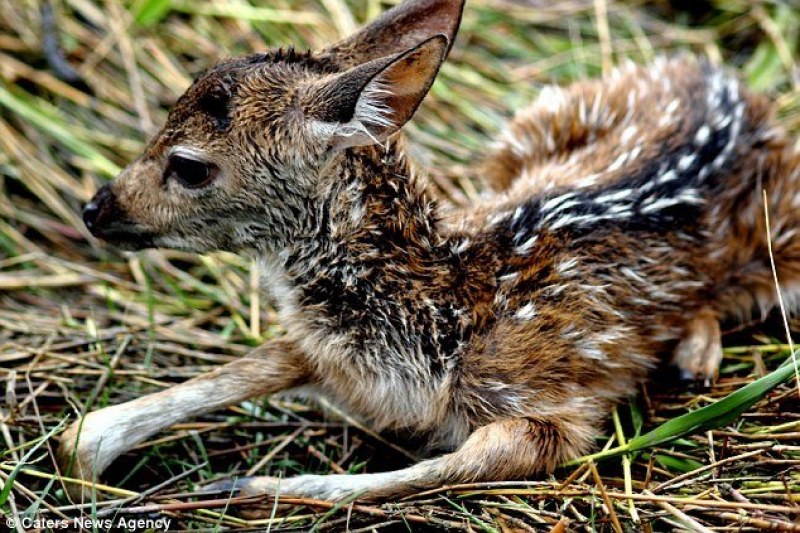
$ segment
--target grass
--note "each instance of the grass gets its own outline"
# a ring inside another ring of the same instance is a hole
[[[85,232],[78,215],[82,202],[137,154],[194,75],[220,58],[287,44],[306,48],[333,41],[385,7],[380,1],[310,0],[299,1],[65,0],[55,3],[61,43],[69,63],[89,85],[92,94],[59,80],[41,55],[39,2],[0,0],[0,377],[6,385],[0,416],[0,506],[5,514],[31,517],[170,518],[172,528],[287,530],[402,530],[531,531],[800,530],[800,403],[789,372],[779,367],[790,355],[781,321],[729,331],[721,376],[709,389],[691,389],[659,383],[643,387],[611,417],[594,462],[577,461],[546,479],[442,488],[381,506],[288,499],[282,503],[192,492],[207,481],[251,471],[274,474],[369,472],[408,465],[414,456],[403,438],[377,435],[328,405],[290,399],[262,398],[174,426],[120,459],[108,470],[94,502],[69,502],[53,467],[51,433],[58,432],[65,418],[167,387],[245,354],[253,346],[280,333],[273,311],[257,290],[251,260],[223,253],[203,257],[156,250],[123,256],[101,246]],[[627,59],[642,63],[661,53],[697,52],[734,67],[750,85],[773,95],[779,118],[789,131],[800,132],[800,73],[796,59],[800,37],[800,11],[796,3],[759,1],[654,2],[470,0],[458,42],[436,85],[408,130],[417,160],[432,174],[435,184],[455,202],[467,202],[481,191],[473,164],[488,138],[547,84],[594,76]]]

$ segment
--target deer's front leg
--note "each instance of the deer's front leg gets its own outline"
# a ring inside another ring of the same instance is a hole
[[[240,359],[166,390],[122,404],[109,407],[90,413],[74,423],[61,435],[58,456],[64,474],[87,480],[95,480],[113,460],[154,434],[184,419],[241,402],[253,396],[273,393],[292,388],[308,382],[308,372],[304,356],[294,343],[285,339],[278,339],[267,343]],[[69,487],[74,493],[80,495],[80,488]]]

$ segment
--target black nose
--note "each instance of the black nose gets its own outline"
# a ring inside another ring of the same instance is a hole
[[[115,209],[116,198],[109,185],[105,185],[97,192],[92,200],[84,206],[82,217],[88,229],[94,234],[97,230],[110,221],[111,216]]]
[[[95,226],[98,216],[100,212],[100,208],[98,204],[94,202],[90,202],[83,208],[83,219],[85,224],[87,228],[91,229]]]

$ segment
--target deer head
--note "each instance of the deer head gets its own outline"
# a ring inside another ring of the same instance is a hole
[[[354,35],[322,51],[304,53],[280,50],[224,61],[199,76],[171,110],[165,126],[148,145],[143,154],[111,182],[101,188],[83,212],[84,222],[95,236],[125,248],[166,247],[201,252],[216,250],[250,250],[277,251],[294,237],[311,231],[324,183],[337,178],[343,165],[358,151],[386,141],[410,119],[431,86],[455,36],[463,7],[462,0],[410,0],[392,9]]]

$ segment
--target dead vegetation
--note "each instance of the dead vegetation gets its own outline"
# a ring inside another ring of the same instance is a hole
[[[225,254],[199,257],[176,252],[151,251],[125,256],[98,245],[81,225],[78,214],[97,186],[127,164],[163,120],[168,107],[198,73],[219,58],[291,43],[300,48],[331,42],[386,7],[380,1],[310,0],[299,1],[67,0],[55,2],[56,40],[77,77],[71,79],[43,55],[41,3],[37,0],[0,0],[0,376],[6,388],[0,413],[0,507],[7,516],[113,519],[170,517],[170,529],[319,530],[612,531],[800,531],[800,422],[798,388],[790,381],[758,396],[759,402],[731,421],[716,401],[765,375],[787,359],[789,348],[780,322],[729,333],[721,378],[710,388],[689,390],[659,382],[641,390],[615,412],[597,449],[618,450],[591,463],[579,462],[544,480],[447,487],[383,505],[286,499],[280,502],[201,492],[203,484],[221,477],[256,473],[283,474],[379,471],[408,464],[415,454],[408,438],[378,435],[329,406],[295,399],[265,398],[178,425],[118,460],[108,471],[94,501],[69,502],[54,464],[50,437],[80,413],[167,387],[246,353],[251,346],[280,333],[269,304],[256,289],[258,273],[249,259]],[[602,0],[471,0],[458,43],[425,105],[408,130],[418,161],[452,200],[463,203],[480,192],[472,164],[493,132],[545,84],[598,75],[624,60],[647,61],[661,53],[698,52],[736,68],[751,87],[772,93],[782,121],[790,131],[800,131],[800,70],[796,59],[800,37],[800,8],[795,1],[617,2]],[[622,455],[617,448],[639,435],[709,404],[719,410],[715,425]]]

